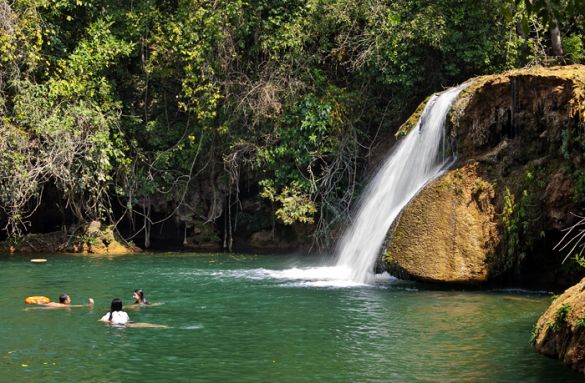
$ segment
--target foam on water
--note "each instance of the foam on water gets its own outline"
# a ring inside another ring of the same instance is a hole
[[[281,286],[286,287],[316,288],[337,288],[341,289],[346,288],[351,288],[367,286],[369,285],[360,284],[350,281],[345,281],[341,280],[337,281],[330,280],[332,281],[306,281],[292,282],[282,283]]]
[[[261,280],[271,280],[291,282],[284,284],[288,286],[337,287],[352,287],[364,285],[365,284],[354,282],[349,279],[350,272],[347,268],[334,266],[324,266],[322,267],[294,267],[282,270],[261,268],[253,269],[245,269],[214,271],[210,271],[208,275],[217,279],[238,279]]]
[[[186,271],[180,271],[173,274],[174,277],[193,278],[199,279],[207,277],[215,280],[226,281],[241,279],[245,279],[255,281],[277,281],[281,286],[292,287],[320,287],[343,288],[366,286],[370,285],[391,283],[398,280],[387,273],[379,274],[369,283],[362,283],[351,280],[351,270],[346,267],[334,266],[323,266],[319,267],[293,267],[286,269],[269,269],[265,268],[222,270],[214,269],[208,270],[198,269]]]
[[[280,282],[282,286],[293,287],[320,287],[343,288],[366,286],[374,284],[378,284],[391,283],[398,280],[387,273],[379,274],[369,284],[357,282],[350,279],[351,274],[351,270],[346,267],[334,266],[324,266],[320,267],[294,267],[282,270],[261,268],[251,269],[223,270],[209,270],[206,275],[215,279],[225,279],[272,280]],[[201,271],[194,271],[193,275],[202,276]]]
[[[289,286],[310,287],[335,287],[339,288],[363,286],[364,284],[350,280],[349,277],[351,271],[345,267],[333,266],[324,266],[322,267],[294,268],[282,270],[269,270],[268,274],[272,279],[288,280],[296,281],[288,284]]]

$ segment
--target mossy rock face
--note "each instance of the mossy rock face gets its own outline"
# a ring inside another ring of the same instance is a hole
[[[501,142],[505,138],[510,138],[530,134],[541,141],[560,140],[560,131],[569,122],[576,121],[585,122],[585,65],[571,65],[559,67],[522,69],[509,71],[501,74],[483,76],[472,79],[469,87],[462,91],[454,104],[450,113],[450,121],[453,127],[452,133],[457,139],[459,146],[459,153],[466,159],[477,155]],[[541,136],[546,129],[548,135]]]
[[[429,185],[408,204],[395,224],[390,244],[385,255],[385,261],[390,272],[394,275],[405,278],[436,282],[463,283],[483,282],[488,279],[491,270],[497,270],[497,265],[490,264],[492,255],[500,243],[495,206],[493,205],[494,195],[493,186],[478,175],[478,163],[471,163],[461,168],[450,171]]]
[[[67,252],[102,255],[116,255],[136,253],[141,252],[141,249],[134,245],[130,244],[125,244],[122,239],[117,237],[112,226],[107,226],[103,227],[97,220],[84,227],[84,234],[75,238],[71,243],[67,245],[65,251]]]
[[[536,350],[542,354],[560,359],[566,364],[585,374],[585,278],[576,285],[568,289],[553,302],[537,322],[533,331],[533,340]]]

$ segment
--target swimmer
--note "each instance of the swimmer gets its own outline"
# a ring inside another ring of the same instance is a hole
[[[130,319],[127,313],[122,310],[123,305],[122,301],[118,298],[112,300],[111,305],[110,311],[103,316],[99,321],[105,322],[109,323],[113,325],[127,325]]]
[[[149,305],[150,303],[145,297],[142,289],[135,289],[133,295],[134,304],[145,305]]]
[[[130,319],[127,313],[122,310],[123,305],[120,299],[117,298],[112,301],[111,306],[110,312],[105,314],[99,321],[109,323],[113,325],[122,326],[141,328],[168,328],[164,325],[153,324],[149,323],[142,323],[130,322]]]
[[[145,306],[159,306],[162,304],[160,303],[152,303],[145,298],[144,290],[140,289],[136,289],[133,293],[132,300],[133,298],[133,303],[125,306],[127,308],[125,309],[135,310],[139,309]]]
[[[37,303],[41,306],[51,308],[60,308],[83,307],[90,307],[94,305],[94,300],[91,298],[88,299],[88,303],[85,305],[75,305],[71,304],[71,299],[69,295],[67,294],[61,294],[59,297],[59,303],[55,302],[41,303]]]

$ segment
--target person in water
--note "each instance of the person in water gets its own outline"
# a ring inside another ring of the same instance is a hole
[[[135,289],[133,295],[134,304],[141,305],[149,305],[150,303],[145,297],[142,289]]]
[[[78,307],[93,306],[94,302],[93,298],[89,298],[88,301],[87,305],[72,305],[70,296],[67,294],[61,294],[59,297],[59,301],[58,303],[56,302],[40,303],[42,306],[54,308],[63,308]]]
[[[111,308],[109,312],[104,315],[100,320],[101,321],[109,323],[113,325],[127,325],[130,319],[127,313],[122,310],[123,304],[121,299],[117,298],[112,300],[111,304]]]
[[[122,307],[123,305],[120,299],[117,298],[112,301],[111,306],[110,312],[106,313],[100,320],[100,321],[109,323],[113,325],[117,325],[122,326],[140,328],[169,328],[165,325],[154,324],[150,323],[144,323],[130,322],[130,318],[126,312],[122,311]]]

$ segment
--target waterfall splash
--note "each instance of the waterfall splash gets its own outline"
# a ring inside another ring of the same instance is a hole
[[[393,222],[400,212],[425,184],[442,174],[454,162],[454,156],[446,151],[445,126],[447,115],[457,96],[468,84],[463,84],[432,96],[426,105],[420,118],[416,125],[394,148],[361,197],[358,210],[352,225],[347,230],[338,246],[337,268],[346,271],[349,280],[359,283],[368,283],[374,280],[374,266],[388,231]]]

